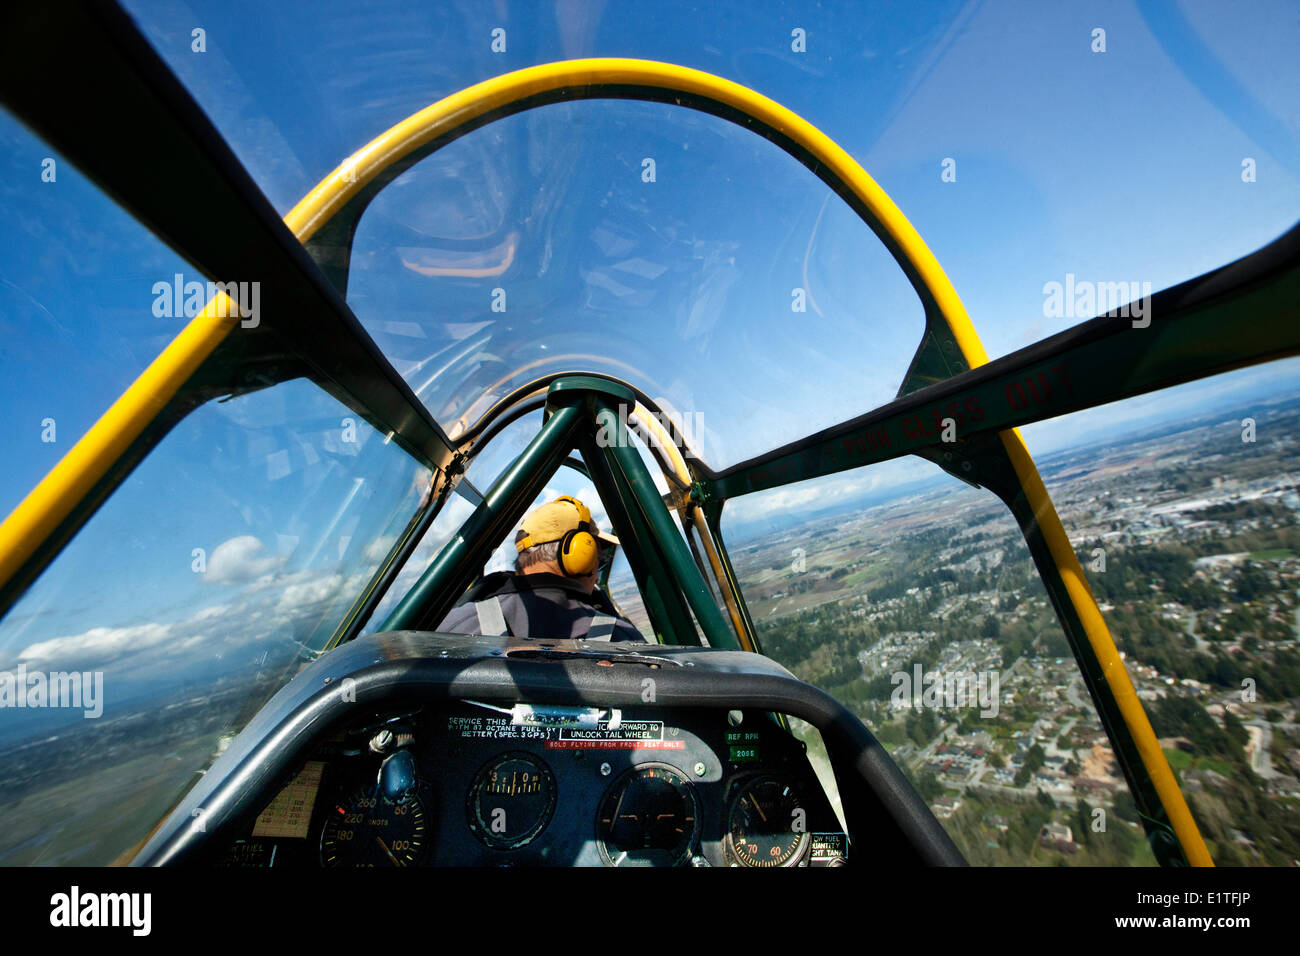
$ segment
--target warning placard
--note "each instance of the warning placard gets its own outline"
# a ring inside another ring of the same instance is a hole
[[[273,800],[256,820],[252,836],[265,838],[282,837],[307,839],[315,799],[319,788],[325,763],[321,761],[309,761],[303,769]]]
[[[591,749],[596,750],[625,749],[676,750],[684,749],[684,740],[665,740],[663,721],[624,721],[611,729],[605,723],[594,729],[565,728],[558,731],[553,739],[549,739],[545,745],[546,749]]]

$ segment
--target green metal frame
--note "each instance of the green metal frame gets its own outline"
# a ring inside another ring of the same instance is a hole
[[[955,419],[959,441],[1074,412],[1265,361],[1300,353],[1300,324],[1296,320],[1295,303],[1300,301],[1300,230],[1299,226],[1273,244],[1239,262],[1160,293],[1148,302],[1149,327],[1135,326],[1132,318],[1102,316],[972,370],[959,367],[949,377],[930,385],[953,362],[951,349],[943,347],[933,326],[927,333],[897,399],[871,412],[701,479],[702,494],[720,500],[884,461],[936,447],[953,448],[941,440],[942,419]],[[1242,288],[1222,281],[1257,257],[1282,260]],[[1213,294],[1216,280],[1230,286],[1230,294]]]
[[[409,592],[399,602],[383,625],[382,630],[421,629],[440,621],[471,582],[496,545],[521,518],[527,507],[544,486],[545,481],[562,463],[573,447],[574,434],[582,419],[582,409],[577,403],[554,408],[538,433],[517,459],[494,483],[485,496],[483,502],[468,518],[458,533],[445,545]]]
[[[633,500],[633,492],[618,470],[613,468],[606,451],[597,444],[595,430],[579,433],[579,448],[590,465],[593,482],[616,528],[634,574],[654,632],[660,643],[698,645],[700,641],[684,597],[674,585],[667,563],[653,535]]]
[[[517,522],[556,469],[569,463],[568,454],[579,447],[587,470],[623,533],[627,552],[657,635],[667,643],[700,643],[695,621],[711,647],[740,647],[715,602],[707,584],[663,502],[625,424],[626,411],[636,401],[633,391],[603,379],[575,375],[554,381],[547,392],[546,421],[524,451],[496,481],[456,535],[448,541],[382,625],[382,630],[435,629],[474,579],[490,553]]]
[[[700,569],[690,555],[686,542],[673,525],[672,519],[630,438],[623,420],[604,394],[596,393],[594,423],[606,434],[613,434],[615,439],[605,450],[612,460],[613,470],[629,485],[654,540],[663,551],[671,574],[684,595],[710,646],[739,648],[739,644],[723,617],[702,576]]]

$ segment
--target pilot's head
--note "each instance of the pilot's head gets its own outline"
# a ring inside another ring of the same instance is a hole
[[[611,535],[602,533],[592,519],[589,509],[577,498],[562,496],[528,514],[516,535],[517,569],[524,574],[547,572],[560,574],[582,583],[589,592],[594,588],[601,567],[611,558],[618,541]]]

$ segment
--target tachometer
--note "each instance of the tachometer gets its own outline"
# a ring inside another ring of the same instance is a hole
[[[666,764],[643,764],[626,773],[613,784],[602,800],[597,817],[597,845],[603,860],[611,866],[676,866],[685,864],[689,859],[700,828],[698,802],[694,788],[683,773]]]
[[[738,789],[732,802],[728,817],[728,830],[724,842],[725,852],[734,865],[766,868],[798,865],[810,842],[805,812],[793,787],[775,777],[765,776],[752,779]]]
[[[418,862],[425,848],[426,826],[424,806],[417,796],[411,795],[401,802],[394,802],[380,795],[377,786],[356,791],[349,798],[330,807],[321,840],[321,862],[326,867],[408,867]]]
[[[552,771],[538,758],[525,752],[513,752],[495,758],[480,770],[472,783],[467,800],[467,810],[470,829],[487,846],[497,849],[513,849],[524,846],[539,836],[549,822],[556,804],[556,784]]]

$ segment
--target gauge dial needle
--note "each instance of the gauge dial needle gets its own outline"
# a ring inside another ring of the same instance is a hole
[[[759,814],[763,822],[766,823],[767,819],[760,806],[754,798],[752,794],[749,794],[748,797],[752,805]]]
[[[402,863],[398,860],[385,844],[381,837],[376,835],[375,839],[393,863],[396,866],[401,867]]]

